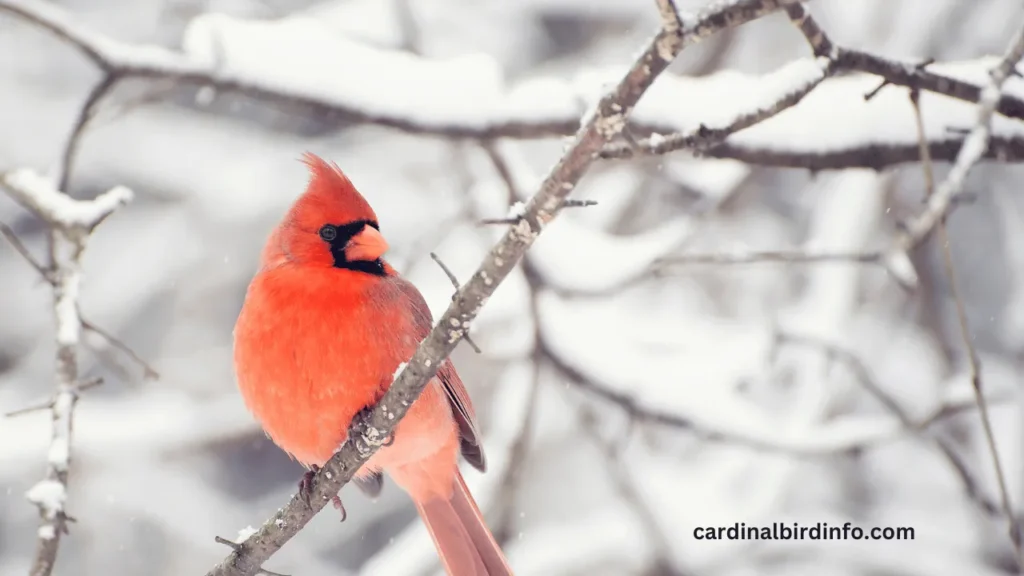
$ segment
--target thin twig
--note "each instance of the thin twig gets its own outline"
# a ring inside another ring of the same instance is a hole
[[[652,568],[645,574],[656,574],[660,576],[681,576],[684,574],[675,567],[673,561],[673,546],[658,522],[657,516],[643,496],[631,474],[631,467],[622,460],[622,451],[619,444],[602,437],[595,416],[589,408],[585,406],[578,411],[578,419],[583,430],[602,454],[605,473],[612,481],[625,502],[631,507],[639,522],[645,535],[645,540],[651,543],[655,556]]]
[[[0,232],[12,247],[21,255],[23,259],[39,273],[42,278],[52,285],[56,282],[53,276],[52,271],[43,266],[30,252],[11,227],[4,223],[0,223]]]
[[[775,250],[738,253],[696,253],[676,255],[663,258],[657,261],[657,266],[661,269],[669,267],[705,264],[710,265],[740,265],[764,263],[813,264],[834,262],[845,263],[872,264],[881,264],[882,252],[818,252],[806,250]]]
[[[514,512],[517,503],[530,445],[531,436],[534,430],[535,416],[542,376],[543,362],[539,356],[534,355],[531,377],[526,405],[524,409],[524,418],[518,433],[509,450],[508,463],[505,468],[503,478],[499,484],[500,504],[497,527],[494,531],[494,537],[500,543],[506,543],[512,536],[516,520]]]
[[[511,225],[516,224],[522,219],[522,215],[514,215],[501,218],[486,218],[479,220],[478,225]],[[561,208],[574,208],[589,207],[598,205],[597,200],[581,200],[567,199]],[[510,210],[517,211],[523,207],[514,205]]]
[[[119,350],[126,355],[140,367],[143,369],[143,378],[151,380],[158,380],[161,376],[151,365],[129,346],[125,343],[106,330],[83,318],[82,321],[82,327],[86,330],[99,336],[111,346]]]
[[[54,405],[54,401],[53,397],[49,397],[33,402],[21,408],[10,411],[5,413],[5,417],[14,417],[38,411],[52,409]],[[74,391],[79,394],[84,391],[103,383],[102,377],[94,377],[81,382],[74,387]]]
[[[119,186],[89,201],[74,200],[32,171],[20,170],[0,175],[0,183],[19,203],[30,208],[51,229],[53,261],[52,272],[46,276],[53,288],[53,305],[56,327],[56,391],[50,403],[51,421],[51,436],[45,477],[27,492],[26,498],[38,507],[41,521],[37,534],[37,549],[30,576],[48,576],[52,573],[62,535],[67,533],[70,519],[65,510],[71,453],[73,417],[80,391],[90,384],[79,382],[77,350],[82,334],[82,323],[78,307],[82,258],[92,230],[116,209],[129,201],[133,196],[128,189]],[[42,269],[26,250],[27,260],[38,270]]]
[[[511,537],[516,521],[513,511],[517,501],[534,422],[544,364],[544,356],[539,348],[540,340],[540,321],[538,295],[541,289],[539,275],[530,273],[530,255],[526,254],[523,260],[523,267],[530,291],[530,311],[534,332],[534,349],[531,357],[533,369],[523,424],[509,451],[509,462],[505,469],[505,473],[500,483],[499,493],[501,497],[499,523],[494,535],[498,543],[504,543]],[[505,187],[509,209],[521,213],[522,209],[516,208],[521,192],[512,174],[512,170],[504,156],[499,152],[492,142],[483,142],[482,146]]]
[[[58,182],[58,189],[64,191],[69,190],[71,176],[80,141],[84,134],[86,129],[94,117],[104,98],[109,94],[119,81],[121,75],[111,70],[92,88],[80,108],[70,134],[64,146]]]
[[[126,355],[143,369],[145,379],[159,379],[160,375],[156,370],[128,345],[106,330],[86,319],[79,310],[79,315],[81,319],[81,327],[85,330],[95,334]],[[42,265],[31,253],[13,230],[7,225],[0,221],[0,233],[8,242],[23,258],[33,268],[52,286],[57,283],[53,273]]]
[[[794,168],[815,171],[867,168],[879,171],[898,165],[921,161],[919,144],[915,142],[897,143],[871,142],[833,149],[807,150],[790,150],[777,147],[760,147],[749,145],[738,145],[727,141],[699,153],[704,157],[736,160],[748,164],[761,166]],[[1024,138],[1010,135],[1000,135],[990,138],[988,146],[983,152],[983,158],[1008,163],[1018,163],[1024,161]],[[929,151],[933,161],[953,162],[964,143],[963,137],[953,134],[929,142]]]
[[[945,273],[954,302],[962,341],[967,354],[970,379],[974,390],[980,419],[993,464],[1001,499],[1002,511],[1008,524],[1007,528],[1015,555],[1018,571],[1024,573],[1024,551],[1021,540],[1021,527],[1012,505],[1002,464],[995,441],[995,437],[989,415],[987,402],[982,391],[982,382],[978,356],[970,330],[964,303],[955,268],[947,225],[943,215],[936,225]],[[930,160],[918,92],[913,90],[910,95],[921,149],[926,195],[929,200],[933,197],[935,188],[933,167]],[[1024,53],[1024,27],[1018,33],[999,68],[991,76],[997,99],[1002,83]],[[991,113],[986,117],[983,110],[979,115],[979,123],[991,122]],[[970,168],[969,164],[961,177],[961,184]],[[951,194],[956,195],[960,191],[955,190]]]
[[[898,419],[905,429],[926,439],[937,449],[950,464],[960,480],[964,490],[969,499],[977,505],[979,509],[990,515],[1000,515],[999,506],[985,495],[967,464],[957,451],[952,442],[928,428],[938,420],[933,416],[921,422],[915,422],[908,412],[902,408],[897,400],[891,395],[875,380],[866,364],[855,354],[844,348],[815,338],[790,333],[777,333],[779,342],[802,346],[816,349],[847,366],[853,374],[857,382],[873,397]],[[943,406],[935,412],[948,417],[954,411],[946,411]]]
[[[947,215],[954,207],[962,192],[966,176],[984,155],[991,137],[991,122],[1000,98],[1003,84],[1024,52],[1024,28],[1018,31],[999,64],[990,72],[991,80],[981,93],[975,124],[965,139],[946,178],[928,198],[926,208],[915,217],[904,223],[902,232],[898,234],[889,253],[889,260],[905,259],[907,251],[921,243]],[[914,285],[917,281],[916,273],[910,267],[901,269],[904,273],[896,277],[905,285]]]
[[[624,129],[630,112],[658,75],[664,71],[683,47],[721,30],[760,18],[795,0],[729,0],[686,20],[686,26],[673,33],[660,29],[620,81],[600,99],[583,120],[574,140],[527,204],[523,220],[512,226],[493,248],[472,277],[458,290],[456,298],[398,375],[378,404],[349,428],[347,440],[338,451],[315,475],[309,499],[296,495],[255,533],[209,572],[209,576],[252,575],[282,546],[297,533],[382,445],[461,338],[486,301],[517,265],[543,229],[558,215],[562,204],[594,162],[598,152]]]
[[[448,278],[456,292],[452,295],[452,299],[454,302],[460,288],[460,285],[456,276],[455,275],[440,258],[435,252],[430,252],[430,256],[439,266]],[[476,343],[470,338],[468,326],[466,332],[463,338],[468,345],[478,354],[482,354],[482,351]]]

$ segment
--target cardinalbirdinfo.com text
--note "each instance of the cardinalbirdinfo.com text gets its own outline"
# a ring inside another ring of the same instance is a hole
[[[854,526],[849,521],[840,526],[830,525],[826,522],[819,522],[813,525],[801,525],[796,522],[790,523],[774,522],[770,525],[747,525],[741,521],[729,526],[696,527],[693,532],[695,538],[699,540],[914,540],[915,532],[913,527],[879,527],[863,528]]]

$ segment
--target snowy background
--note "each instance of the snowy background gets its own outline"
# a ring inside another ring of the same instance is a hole
[[[921,284],[905,291],[880,267],[840,263],[664,266],[655,262],[678,253],[781,249],[876,250],[890,243],[898,221],[921,210],[921,166],[817,173],[678,154],[598,164],[573,196],[599,205],[565,211],[486,307],[472,330],[482,355],[463,345],[453,355],[480,413],[491,470],[465,475],[519,575],[996,575],[1013,567],[1004,521],[977,502],[999,502],[993,468],[971,398],[964,353],[938,248],[930,241],[910,254]],[[505,215],[511,198],[481,142],[418,134],[304,107],[158,81],[130,80],[119,86],[82,139],[68,190],[88,198],[118,183],[133,188],[137,199],[99,226],[86,256],[81,313],[128,344],[161,375],[148,381],[139,365],[95,336],[83,354],[83,376],[104,376],[106,384],[88,391],[77,408],[68,511],[77,519],[60,550],[56,575],[201,575],[228,552],[213,540],[259,524],[287,500],[303,470],[263,437],[235,390],[230,360],[231,330],[265,236],[307,181],[299,155],[307,149],[339,163],[377,210],[395,265],[423,291],[436,316],[448,306],[452,286],[427,254],[434,250],[460,278],[468,278],[503,228],[476,222]],[[421,126],[484,125],[487,114],[538,121],[582,111],[603,83],[616,77],[659,24],[654,2],[626,0],[164,0],[60,0],[72,21],[122,42],[159,45],[270,83],[413,119]],[[1018,193],[1024,170],[989,162],[972,171],[966,186],[973,199],[949,220],[953,254],[992,406],[991,415],[1013,501],[1024,501],[1020,388],[1024,339],[1024,202]],[[816,71],[805,41],[781,13],[688,48],[637,111],[637,120],[679,129],[729,118]],[[954,62],[941,70],[980,82],[987,68],[1023,18],[1013,0],[820,0],[808,5],[836,43],[890,57]],[[99,71],[72,48],[0,11],[0,171],[22,166],[55,173],[69,130]],[[347,522],[328,509],[266,564],[270,570],[302,576],[433,574],[439,570],[432,545],[407,498],[389,481],[379,502],[346,487]],[[879,80],[847,75],[827,82],[798,107],[731,140],[738,144],[813,152],[875,142],[915,142],[906,90],[888,87],[868,104],[862,98]],[[0,413],[47,397],[53,386],[53,332],[49,289],[13,249],[0,247]],[[23,495],[43,475],[50,427],[45,411],[0,420],[0,575],[26,573],[35,545],[37,511]],[[917,540],[897,542],[710,542],[693,539],[693,527],[776,521],[914,527]],[[560,138],[497,141],[494,148],[523,195],[530,194],[563,148]],[[925,94],[925,122],[932,130],[970,126],[974,106]],[[0,194],[0,215],[39,256],[46,252],[43,226],[21,207]],[[915,422],[956,406],[923,433],[909,430],[865,389],[865,377],[886,391]],[[935,446],[935,437],[956,450],[981,495],[968,497],[963,478]],[[997,133],[1021,134],[1020,122],[996,118]],[[701,0],[677,0],[681,8],[699,9]]]

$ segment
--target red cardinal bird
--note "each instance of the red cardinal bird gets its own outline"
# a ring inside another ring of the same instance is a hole
[[[399,364],[409,359],[433,325],[429,309],[420,292],[381,258],[389,247],[380,232],[375,212],[338,167],[308,153],[304,159],[312,174],[308,187],[270,236],[261,256],[261,267],[251,283],[234,330],[234,363],[240,390],[245,403],[275,443],[308,467],[323,465],[346,438],[352,417],[365,408],[374,405],[388,389]],[[446,571],[453,576],[513,574],[456,467],[459,452],[477,469],[484,472],[485,460],[469,395],[453,366],[447,359],[395,430],[393,444],[380,449],[357,473],[357,485],[371,495],[380,492],[383,470],[411,496],[432,537]]]

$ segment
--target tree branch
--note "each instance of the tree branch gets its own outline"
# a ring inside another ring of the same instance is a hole
[[[0,175],[0,182],[19,203],[28,207],[51,228],[53,238],[55,259],[47,277],[52,282],[57,347],[56,360],[56,391],[48,406],[51,412],[51,440],[45,477],[27,492],[26,497],[39,508],[41,523],[38,530],[37,552],[30,572],[31,576],[48,576],[52,572],[62,535],[67,533],[68,516],[65,508],[71,452],[73,413],[81,390],[92,383],[79,381],[77,352],[82,330],[82,322],[78,308],[82,257],[92,230],[116,209],[130,200],[133,195],[127,188],[117,187],[89,201],[74,200],[56,189],[47,180],[27,169]],[[37,269],[43,270],[36,261],[29,259]]]
[[[881,77],[888,83],[923,91],[938,93],[963,101],[978,103],[982,96],[983,87],[948,76],[928,71],[923,63],[907,63],[881,57],[860,51],[837,46],[830,40],[805,7],[798,3],[786,7],[787,14],[804,35],[816,55],[832,54],[838,69],[863,72]],[[1007,117],[1024,119],[1024,101],[1012,94],[996,95],[995,111]]]
[[[86,28],[60,7],[40,0],[0,0],[0,11],[5,11],[43,29],[80,51],[106,75],[95,87],[82,109],[64,153],[64,168],[60,181],[65,184],[80,133],[97,104],[121,78],[146,78],[212,88],[220,92],[240,94],[283,105],[297,106],[323,116],[386,126],[407,132],[453,138],[487,140],[501,137],[520,138],[542,138],[573,134],[579,125],[576,111],[565,108],[539,116],[531,108],[504,101],[499,105],[445,115],[446,121],[428,120],[412,106],[388,108],[314,87],[281,85],[273,76],[232,69],[229,62],[208,62],[186,52],[168,50],[158,46],[123,43]],[[772,106],[737,115],[736,121],[728,126],[680,133],[670,137],[644,140],[636,151],[617,144],[602,152],[602,156],[617,158],[694,147],[716,157],[749,158],[753,163],[835,169],[838,158],[815,159],[809,153],[778,156],[733,146],[709,148],[729,134],[758,123],[789,107],[813,89],[813,83],[783,97]],[[950,76],[928,71],[925,67],[834,46],[801,7],[789,12],[804,32],[826,47],[815,47],[815,53],[825,62],[828,77],[838,71],[859,71],[883,77],[887,82],[946,95],[962,101],[977,102],[982,88]],[[997,112],[1010,117],[1024,119],[1024,100],[1005,93],[998,102]],[[850,158],[848,166],[883,166],[908,160],[887,158],[906,151],[875,147],[876,158],[869,164]],[[629,124],[638,133],[674,134],[679,128],[653,120]],[[567,82],[565,97],[580,97]],[[798,6],[787,0],[779,5]],[[989,157],[1004,158],[993,152]],[[1020,159],[1020,154],[1005,159]]]
[[[79,312],[82,329],[98,336],[111,346],[119,350],[126,355],[139,366],[143,369],[143,377],[147,379],[159,379],[159,374],[151,365],[129,346],[105,329],[89,321]],[[0,221],[0,233],[28,264],[39,273],[42,278],[52,286],[57,283],[51,268],[44,266],[31,253],[12,229],[4,223]],[[21,409],[7,415],[23,412]]]
[[[918,422],[876,381],[866,364],[852,352],[840,346],[817,339],[796,334],[778,333],[777,338],[780,343],[800,346],[815,349],[847,366],[863,389],[873,397],[891,414],[898,419],[906,430],[930,442],[950,464],[960,481],[967,496],[981,510],[989,515],[998,515],[1000,511],[996,503],[986,496],[972,474],[968,465],[956,450],[953,443],[933,430],[931,426],[942,418],[960,411],[947,403],[937,408],[934,414]]]
[[[384,442],[460,339],[489,297],[514,268],[547,224],[557,216],[565,199],[587,171],[604,145],[624,129],[628,115],[644,93],[684,47],[721,30],[762,17],[795,0],[730,0],[688,19],[683,27],[663,26],[616,86],[604,95],[583,121],[572,144],[545,179],[540,189],[527,203],[522,220],[512,226],[490,252],[474,275],[458,291],[455,299],[397,377],[381,400],[362,421],[353,422],[345,443],[315,476],[310,507],[297,495],[236,550],[209,572],[209,576],[254,575],[267,559],[300,530],[339,490]]]
[[[835,72],[836,68],[828,58],[818,57],[811,66],[801,62],[791,65],[795,70],[782,69],[779,74],[787,74],[795,77],[778,99],[770,104],[757,109],[739,114],[731,121],[721,127],[710,128],[702,124],[694,131],[664,135],[655,134],[648,138],[633,143],[627,142],[607,146],[601,151],[600,158],[611,159],[627,159],[642,155],[659,155],[678,150],[705,150],[723,142],[733,134],[767,120],[796,105],[808,94]]]
[[[964,302],[955,269],[949,235],[945,220],[945,214],[952,206],[951,202],[960,193],[967,173],[980,154],[969,147],[984,148],[989,137],[991,120],[1003,84],[1024,54],[1024,28],[1021,28],[1011,42],[1002,61],[991,73],[991,84],[983,91],[982,102],[979,107],[977,125],[965,142],[952,171],[940,189],[946,193],[950,200],[944,206],[940,205],[936,209],[941,211],[936,226],[938,230],[945,272],[953,298],[962,341],[967,355],[970,377],[986,442],[994,468],[1001,502],[1001,510],[1007,523],[1007,528],[1016,561],[1018,571],[1024,570],[1024,548],[1021,541],[1021,527],[1012,504],[988,411],[987,402],[982,391],[982,382],[977,352],[971,335]],[[926,136],[918,94],[915,90],[911,96],[919,138],[922,149],[922,165],[926,186],[926,196],[930,201],[935,194],[934,175],[926,144]],[[956,173],[959,166],[961,173]]]
[[[992,118],[1001,99],[1001,92],[1003,85],[1024,53],[1024,28],[1018,30],[1000,62],[991,72],[991,81],[982,90],[974,126],[964,140],[948,176],[929,197],[925,210],[905,224],[903,233],[898,236],[891,253],[902,254],[925,239],[940,221],[944,219],[962,192],[967,174],[984,155],[990,141]],[[912,284],[916,283],[916,273],[910,268],[910,275],[900,280]]]
[[[872,143],[840,149],[807,151],[764,148],[746,145],[736,145],[727,141],[702,151],[700,155],[705,157],[735,160],[749,164],[771,167],[808,169],[814,171],[865,168],[881,170],[901,164],[921,161],[920,146],[915,142],[895,144]],[[993,136],[983,152],[983,158],[1005,162],[1024,162],[1024,138],[1009,136]],[[930,141],[927,148],[933,161],[953,162],[964,143],[964,138],[951,138],[947,137]]]

